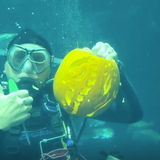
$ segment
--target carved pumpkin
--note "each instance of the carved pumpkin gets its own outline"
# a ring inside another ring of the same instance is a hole
[[[119,70],[115,61],[113,60],[107,60],[103,58],[92,55],[90,50],[86,49],[75,49],[66,55],[58,69],[55,75],[53,86],[54,95],[57,101],[64,110],[70,114],[82,117],[91,117],[96,116],[102,113],[108,109],[117,95],[119,87],[120,78],[119,74]]]

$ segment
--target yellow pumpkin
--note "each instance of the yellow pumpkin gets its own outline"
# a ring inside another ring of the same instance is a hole
[[[108,109],[117,95],[119,87],[120,78],[118,66],[114,60],[107,60],[98,56],[94,56],[91,54],[91,50],[87,49],[81,49],[77,48],[68,53],[63,60],[56,73],[54,78],[53,89],[54,94],[57,101],[64,110],[70,114],[82,117],[91,117],[96,116],[102,113]]]

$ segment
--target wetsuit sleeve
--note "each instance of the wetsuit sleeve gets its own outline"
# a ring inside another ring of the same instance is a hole
[[[143,117],[143,113],[139,99],[135,90],[131,83],[125,74],[123,70],[120,72],[121,85],[116,99],[110,108],[106,111],[100,115],[94,118],[94,119],[111,122],[128,123],[133,123],[138,121]]]

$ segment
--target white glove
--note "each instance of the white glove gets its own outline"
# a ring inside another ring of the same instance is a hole
[[[92,48],[92,53],[93,55],[101,57],[109,60],[113,59],[117,64],[118,62],[118,56],[114,49],[107,43],[99,42],[95,43],[97,44]]]
[[[18,125],[24,122],[24,121],[30,117],[30,113],[29,112],[32,108],[32,107],[31,103],[33,102],[33,98],[29,96],[29,94],[27,90],[20,90],[16,92],[11,93],[7,95],[4,95],[1,85],[0,87],[0,129],[5,131],[10,129],[10,128]]]

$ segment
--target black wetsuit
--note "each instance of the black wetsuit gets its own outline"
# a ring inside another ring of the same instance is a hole
[[[46,105],[49,105],[46,107],[55,108],[54,111],[55,112],[47,111],[42,104],[44,104],[43,99],[45,99],[43,94],[42,94],[40,95],[39,96],[35,98],[33,103],[33,107],[31,111],[31,116],[26,122],[25,120],[25,125],[30,142],[30,146],[29,144],[26,137],[23,126],[21,125],[12,128],[8,131],[0,131],[0,160],[39,160],[41,157],[40,147],[39,142],[43,140],[44,139],[60,136],[64,134],[64,130],[62,120],[63,122],[63,117],[59,117],[59,111],[56,111],[56,104],[52,103]],[[51,151],[59,148],[63,148],[62,144],[60,139],[57,139],[53,141],[49,141],[46,143],[42,143],[43,151],[45,153],[47,153]],[[67,114],[63,113],[64,117],[67,116],[65,115]]]
[[[10,131],[4,132],[5,131],[0,131],[0,159],[2,160],[28,160],[28,159],[32,160],[36,160],[40,159],[40,156],[39,141],[45,138],[53,136],[56,134],[56,131],[54,127],[54,123],[53,123],[56,119],[54,114],[42,111],[42,101],[40,101],[38,107],[37,104],[33,105],[33,109],[36,110],[37,108],[36,114],[40,115],[36,117],[32,117],[27,121],[29,122],[25,122],[27,130],[28,131],[32,131],[29,133],[29,137],[31,141],[31,145],[29,146],[25,137],[25,134],[21,132],[22,133],[14,133],[15,132],[19,132],[13,130],[13,133],[8,132]],[[141,106],[137,95],[133,87],[126,76],[121,70],[120,72],[121,84],[122,84],[119,90],[119,92],[116,99],[113,104],[107,111],[96,117],[94,119],[111,122],[127,123],[131,123],[135,122],[139,120],[143,117],[143,113],[141,109]],[[56,148],[60,147],[61,144],[57,141],[57,143],[52,142],[43,147],[46,149],[43,151],[47,152]],[[7,150],[7,147],[13,145],[18,146],[18,153],[14,154],[9,154]],[[17,127],[20,131],[23,131],[22,125],[21,125]],[[43,95],[40,95],[40,97],[38,97],[38,101],[41,99],[43,99]],[[66,116],[66,112],[64,112],[64,117]],[[37,99],[33,101],[36,103]],[[6,158],[4,159],[3,159],[4,155]],[[65,117],[64,122],[66,119]]]

